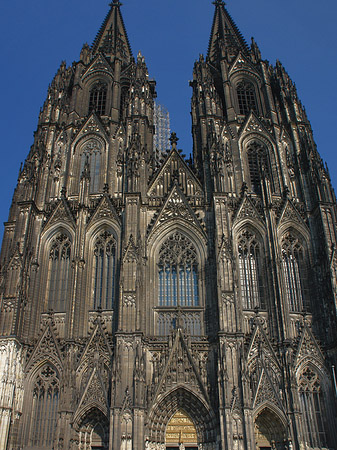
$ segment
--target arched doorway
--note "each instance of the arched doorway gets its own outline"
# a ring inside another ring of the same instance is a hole
[[[258,414],[255,420],[255,430],[256,450],[267,450],[272,449],[283,450],[287,438],[286,429],[284,425],[278,416],[271,410],[269,408],[265,408]]]
[[[197,432],[195,426],[193,422],[186,412],[181,409],[179,409],[171,418],[166,428],[165,441],[166,446],[166,450],[175,450],[179,448],[183,448],[191,450],[198,450],[197,436]]]

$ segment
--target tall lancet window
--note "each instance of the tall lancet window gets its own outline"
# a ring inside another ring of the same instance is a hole
[[[84,167],[87,161],[89,163],[90,177],[90,193],[95,193],[99,192],[100,186],[100,176],[102,147],[99,141],[95,139],[91,139],[86,143],[82,149],[81,161],[80,168],[80,177],[83,172]]]
[[[261,272],[262,267],[261,258],[261,251],[260,244],[255,235],[248,230],[246,230],[240,234],[238,241],[239,274],[240,276],[240,288],[243,306],[244,309],[253,309],[257,307],[264,307],[263,300],[263,292]]]
[[[48,281],[47,294],[48,292],[48,308],[56,312],[61,312],[65,311],[70,275],[70,271],[71,243],[68,236],[60,232],[52,242],[49,254]]]
[[[195,247],[189,239],[179,232],[177,232],[168,237],[162,246],[159,253],[158,268],[158,328],[159,334],[164,335],[169,334],[170,330],[176,326],[178,320],[180,320],[184,327],[193,335],[199,335],[201,331],[200,311],[198,311],[199,304],[198,269],[198,259]]]
[[[106,84],[100,81],[94,85],[90,91],[89,104],[89,114],[93,111],[99,115],[105,115],[106,111],[107,88]]]
[[[286,297],[289,309],[292,312],[299,312],[303,310],[304,303],[303,300],[303,284],[300,275],[306,273],[304,253],[303,247],[297,238],[290,233],[288,233],[283,237],[281,246],[282,256],[282,263],[285,282]]]
[[[105,231],[99,235],[95,243],[94,252],[93,302],[93,308],[95,309],[99,308],[107,310],[112,309],[114,301],[115,277],[116,245],[116,241],[110,232]]]
[[[159,306],[199,306],[198,285],[198,267],[196,251],[193,245],[185,236],[180,233],[175,233],[168,238],[161,248],[159,256]]]
[[[248,145],[247,152],[248,163],[251,189],[253,192],[258,194],[261,193],[261,178],[264,173],[272,183],[271,177],[269,160],[267,151],[265,147],[261,144],[257,142],[253,142]]]
[[[243,81],[239,82],[236,88],[237,92],[239,111],[240,114],[244,115],[248,114],[251,110],[256,113],[258,112],[257,105],[255,90],[254,85],[250,82],[246,80],[241,80]]]
[[[57,424],[57,418],[59,395],[59,380],[56,371],[49,365],[45,365],[40,371],[37,376],[33,388],[33,399],[30,411],[30,446],[37,448],[49,448],[53,444],[56,426]]]
[[[326,417],[326,411],[325,406],[327,403],[322,391],[322,388],[320,379],[316,372],[307,367],[300,376],[299,381],[299,388],[300,404],[302,415],[304,436],[303,437],[305,448],[322,448],[327,447],[327,439],[326,432],[327,428]]]

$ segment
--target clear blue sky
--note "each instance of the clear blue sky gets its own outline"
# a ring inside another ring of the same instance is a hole
[[[7,1],[3,0],[0,7],[0,17],[2,68],[0,74],[2,90],[0,120],[1,146],[0,188],[2,193],[0,207],[0,223],[6,220],[20,164],[25,158],[33,141],[39,110],[45,100],[47,89],[61,61],[65,59],[68,65],[79,58],[80,51],[84,42],[91,44],[109,8],[108,1],[96,0],[34,0],[30,1],[16,0]],[[277,58],[282,62],[297,86],[299,94],[311,121],[320,154],[327,161],[334,186],[337,186],[337,167],[335,130],[337,126],[337,92],[336,83],[337,61],[337,4],[336,0],[324,0],[320,2],[308,0],[227,0],[227,8],[248,43],[253,35],[262,51],[262,57],[274,64]],[[169,109],[171,117],[171,127],[180,138],[179,145],[187,155],[192,149],[190,111],[191,89],[187,83],[192,77],[193,64],[201,52],[206,54],[214,10],[211,0],[123,0],[122,12],[134,56],[140,50],[146,59],[150,76],[157,81],[158,100]]]

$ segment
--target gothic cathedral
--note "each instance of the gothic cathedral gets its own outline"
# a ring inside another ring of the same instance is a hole
[[[154,148],[156,84],[149,76],[143,55],[133,58],[118,0],[114,0],[92,46],[84,45],[79,61],[68,67],[63,62],[50,86],[40,115],[34,142],[19,175],[2,243],[0,286],[0,450],[248,450],[337,449],[336,424],[337,292],[336,201],[329,177],[314,143],[311,127],[292,81],[279,61],[275,67],[263,59],[255,41],[248,47],[221,0],[216,0],[208,54],[195,63],[192,82],[192,106],[193,158],[186,159],[177,148],[177,137],[172,133],[168,152]]]

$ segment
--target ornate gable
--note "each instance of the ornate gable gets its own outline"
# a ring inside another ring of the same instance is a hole
[[[204,231],[196,215],[188,203],[186,198],[183,193],[180,189],[176,182],[175,183],[170,194],[164,204],[158,216],[150,226],[151,231],[157,227],[171,220],[175,220],[180,219],[191,224],[192,224],[198,228],[204,233]]]
[[[123,261],[126,262],[130,263],[137,262],[139,258],[139,248],[136,244],[134,240],[133,235],[131,234],[127,245],[125,248],[123,257]]]
[[[239,222],[242,220],[249,219],[249,218],[255,221],[257,220],[261,222],[261,223],[265,223],[264,222],[263,218],[250,198],[246,195],[245,195],[238,209],[234,219],[235,222]]]
[[[176,182],[187,197],[192,196],[203,198],[203,189],[196,177],[175,148],[173,148],[160,170],[155,176],[148,191],[148,198],[165,197],[169,191],[174,180],[176,180]]]
[[[306,323],[303,328],[302,332],[296,353],[294,361],[294,367],[298,368],[302,362],[306,359],[313,359],[320,362],[322,364],[324,364],[324,357],[320,348],[314,336]]]
[[[107,142],[108,138],[105,129],[99,118],[98,118],[94,112],[89,116],[89,117],[87,121],[86,121],[78,132],[74,140],[78,141],[80,139],[85,136],[89,134],[99,134],[103,136]]]
[[[174,387],[181,385],[187,385],[191,389],[202,395],[207,402],[209,402],[207,391],[203,383],[195,361],[185,339],[184,339],[181,328],[177,329],[170,351],[168,359],[158,383],[158,386],[153,401],[154,403],[161,396]]]
[[[62,358],[60,350],[53,330],[51,324],[51,320],[50,320],[42,334],[33,351],[27,363],[26,369],[27,373],[35,364],[46,360],[54,364],[58,369],[58,370],[62,370]]]
[[[240,51],[231,67],[229,71],[229,75],[237,71],[246,71],[253,72],[255,75],[255,69],[248,59],[243,55],[241,51]]]
[[[253,111],[252,111],[247,118],[241,129],[239,133],[239,137],[247,133],[259,133],[268,135],[268,137],[273,139],[269,131]]]
[[[267,370],[263,368],[261,372],[260,377],[257,388],[254,398],[253,403],[254,408],[263,403],[267,401],[272,403],[283,409],[282,402],[276,388],[272,382]]]
[[[103,195],[95,210],[91,216],[88,225],[89,226],[93,223],[105,218],[110,219],[117,222],[121,226],[121,222],[119,217],[108,195]]]
[[[51,215],[47,220],[44,225],[44,229],[46,229],[52,225],[58,222],[66,222],[71,225],[71,227],[75,228],[75,220],[66,199],[63,196],[59,201],[55,209]]]
[[[302,226],[306,226],[305,222],[295,206],[294,205],[290,199],[287,199],[284,205],[283,209],[279,218],[278,225],[288,222],[294,222],[299,224]]]
[[[110,76],[111,77],[113,77],[112,69],[104,57],[101,53],[99,53],[89,66],[82,76],[82,80],[83,80],[91,75],[95,73],[106,74]]]
[[[252,335],[248,349],[247,354],[246,360],[248,364],[255,358],[260,358],[262,354],[277,365],[278,368],[280,368],[280,364],[272,346],[269,339],[266,334],[260,322],[256,320],[256,325]]]
[[[81,371],[86,366],[96,366],[96,361],[100,366],[103,362],[108,368],[110,365],[112,352],[107,340],[104,332],[100,323],[97,323],[95,327],[84,351],[79,362],[78,369],[76,370]]]
[[[94,367],[88,381],[78,406],[77,411],[84,410],[94,407],[96,407],[104,413],[108,418],[108,401],[107,392],[103,381],[98,370]]]

